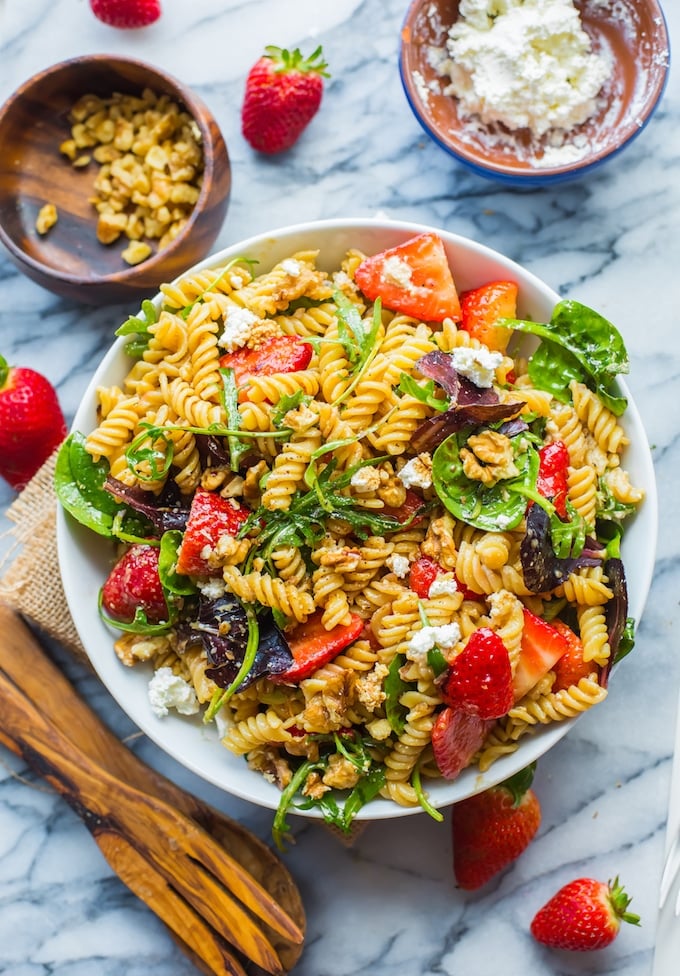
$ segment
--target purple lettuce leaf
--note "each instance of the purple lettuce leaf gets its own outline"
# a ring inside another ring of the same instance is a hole
[[[116,498],[126,503],[128,506],[146,517],[156,530],[159,536],[168,530],[185,529],[189,514],[190,500],[181,494],[174,480],[168,479],[160,495],[156,496],[149,492],[137,487],[130,487],[108,474],[103,487]]]
[[[569,574],[582,567],[601,565],[601,549],[594,539],[592,545],[587,544],[578,557],[558,558],[553,549],[550,533],[550,520],[548,515],[540,505],[534,503],[529,509],[526,519],[526,534],[520,546],[520,557],[525,585],[534,593],[548,592],[565,582]]]

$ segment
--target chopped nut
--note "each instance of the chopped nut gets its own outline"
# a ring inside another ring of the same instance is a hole
[[[60,144],[60,151],[77,168],[85,167],[93,158],[101,167],[94,181],[95,194],[90,201],[100,218],[97,224],[97,237],[102,244],[111,244],[123,233],[135,246],[126,248],[122,256],[130,264],[139,263],[151,253],[151,240],[158,240],[160,249],[171,243],[183,229],[200,195],[203,166],[203,155],[200,130],[195,120],[166,94],[159,95],[146,88],[140,97],[115,92],[108,100],[92,94],[81,96],[71,110],[71,137]],[[84,149],[92,149],[92,154],[80,153]],[[109,220],[110,216],[120,216],[121,220]]]
[[[152,250],[150,246],[144,242],[140,241],[134,240],[122,251],[122,257],[129,265],[135,265],[140,263],[150,256]]]
[[[41,207],[37,217],[35,226],[38,233],[44,235],[57,223],[58,217],[57,207],[54,204],[48,203]]]

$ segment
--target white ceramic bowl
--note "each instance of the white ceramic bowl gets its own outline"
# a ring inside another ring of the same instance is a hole
[[[173,713],[161,720],[152,713],[146,692],[150,673],[144,666],[124,668],[113,651],[114,634],[101,621],[97,608],[99,590],[111,565],[112,551],[108,542],[73,521],[60,508],[57,523],[59,558],[65,593],[78,633],[95,669],[110,693],[144,733],[175,759],[200,776],[229,793],[275,810],[281,793],[219,743],[214,727]],[[330,269],[338,267],[348,248],[355,247],[370,255],[430,229],[418,224],[369,219],[343,219],[296,225],[267,233],[230,246],[200,264],[198,268],[217,267],[238,254],[259,260],[258,274],[298,250],[319,248],[319,267]],[[630,615],[640,620],[651,580],[656,545],[657,503],[652,459],[639,415],[623,382],[618,385],[630,401],[623,422],[631,442],[624,461],[633,483],[645,489],[646,500],[626,531],[622,551],[629,587]],[[457,285],[461,291],[499,278],[513,278],[519,285],[518,315],[546,322],[560,297],[544,283],[517,264],[489,248],[459,236],[438,230],[444,242]],[[564,736],[574,721],[552,724],[521,740],[518,751],[494,763],[484,775],[472,766],[453,781],[427,781],[427,788],[433,806],[444,807],[495,784],[542,755]],[[93,377],[75,417],[73,428],[86,433],[95,428],[95,388],[121,383],[131,364],[124,351],[125,339],[116,340]],[[421,812],[420,808],[405,808],[379,798],[362,808],[358,820],[386,819]],[[319,811],[290,811],[305,816],[320,818]]]

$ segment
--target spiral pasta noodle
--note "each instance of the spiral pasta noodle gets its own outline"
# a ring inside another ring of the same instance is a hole
[[[442,724],[452,718],[446,682],[486,641],[506,655],[516,700],[506,714],[487,718],[464,763],[484,771],[542,726],[571,719],[604,699],[618,639],[609,608],[621,595],[620,570],[606,543],[644,498],[625,470],[626,429],[593,388],[580,380],[540,389],[530,360],[488,348],[464,318],[429,321],[364,294],[359,284],[364,255],[353,248],[331,272],[318,267],[316,250],[295,252],[259,274],[245,260],[189,274],[161,288],[163,306],[142,337],[126,378],[97,390],[97,425],[83,439],[84,451],[122,496],[144,512],[156,504],[173,528],[121,535],[124,545],[157,545],[168,621],[143,620],[141,633],[125,632],[115,640],[115,651],[124,666],[168,670],[191,687],[209,717],[218,716],[223,745],[284,791],[297,775],[306,804],[333,807],[332,791],[361,789],[403,806],[427,805],[421,779],[452,775],[441,761]],[[563,688],[558,665],[527,665],[537,626],[550,628],[556,641],[567,627],[581,644],[586,677]],[[558,442],[569,464],[555,477],[544,469],[543,449]],[[195,540],[195,504],[208,495],[220,517],[205,518]],[[581,550],[560,556],[552,533],[572,530]],[[231,651],[243,629],[258,666]],[[538,537],[536,513],[548,522],[548,538]],[[534,467],[518,467],[529,454]]]

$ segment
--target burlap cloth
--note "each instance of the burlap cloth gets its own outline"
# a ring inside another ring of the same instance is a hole
[[[58,449],[44,464],[5,513],[12,525],[6,533],[10,539],[10,546],[0,561],[0,602],[8,605],[34,624],[47,635],[68,649],[82,663],[93,670],[69,612],[59,572],[56,532],[56,518],[57,502],[53,484]],[[330,825],[325,825],[331,833],[347,846],[351,846],[365,828],[365,823],[354,823],[349,835]]]
[[[30,620],[45,633],[69,649],[81,662],[90,665],[77,633],[67,606],[58,565],[56,530],[56,499],[53,482],[57,451],[54,452],[8,509],[5,515],[13,524],[7,532],[11,544],[0,562],[0,600]]]

